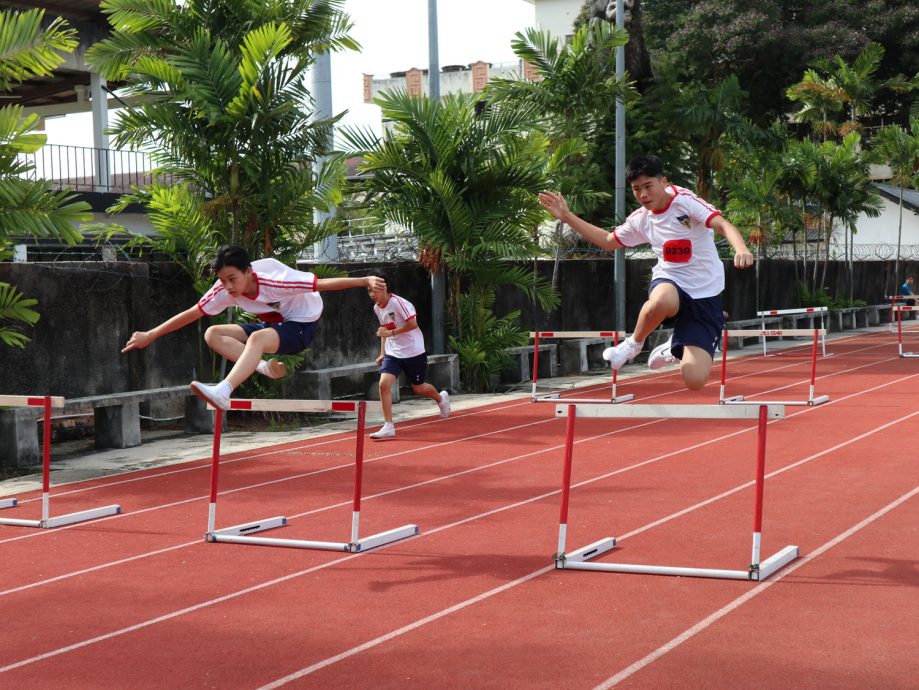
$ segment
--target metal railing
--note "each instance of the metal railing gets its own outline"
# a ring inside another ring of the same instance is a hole
[[[150,154],[145,152],[116,150],[87,147],[49,144],[44,146],[36,152],[17,156],[17,162],[29,165],[31,169],[22,175],[31,179],[46,179],[59,189],[70,189],[76,192],[97,192],[126,193],[131,191],[132,186],[146,187],[158,178],[162,181],[164,177],[153,173],[155,166]],[[172,176],[165,176],[166,181],[173,181]]]

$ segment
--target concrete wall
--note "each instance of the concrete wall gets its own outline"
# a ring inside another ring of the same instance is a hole
[[[197,297],[188,278],[173,264],[57,262],[52,264],[0,264],[0,281],[13,283],[24,293],[39,300],[42,318],[30,334],[33,340],[24,351],[0,345],[0,394],[52,394],[73,397],[182,384],[191,380],[198,346],[204,344],[195,325],[164,337],[143,351],[123,356],[119,351],[133,330],[150,328],[195,303]],[[612,259],[567,261],[560,265],[560,284],[563,288],[562,308],[546,316],[516,290],[501,290],[498,297],[498,313],[522,309],[521,325],[528,328],[591,330],[611,327],[613,310]],[[379,352],[375,318],[365,290],[324,293],[325,310],[313,345],[304,366],[318,368],[372,360]],[[429,276],[414,262],[386,265],[399,294],[415,305],[426,341],[431,343]],[[785,261],[765,261],[761,266],[761,309],[795,307],[793,265]],[[735,320],[755,316],[755,271],[737,271],[729,267],[725,306]],[[893,262],[867,262],[855,264],[855,295],[871,303],[883,302]],[[652,260],[629,260],[628,265],[627,330],[632,327],[645,296]],[[844,291],[844,275],[841,263],[830,263],[827,281],[831,294]],[[919,277],[919,262],[902,262],[898,286],[907,272]],[[365,275],[370,265],[343,265],[354,275]],[[546,277],[551,276],[552,261],[540,261],[539,270]],[[209,320],[201,319],[202,333]],[[284,394],[295,398],[295,389]]]

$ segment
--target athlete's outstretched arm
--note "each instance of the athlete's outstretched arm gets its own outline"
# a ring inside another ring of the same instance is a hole
[[[200,319],[203,315],[197,304],[188,309],[172,317],[163,323],[148,331],[138,332],[134,332],[121,351],[123,353],[136,349],[142,349],[146,347],[155,340],[163,335],[181,328]]]
[[[614,233],[609,232],[582,219],[570,211],[567,202],[562,194],[549,191],[544,191],[538,195],[541,205],[557,219],[565,223],[586,239],[597,246],[608,251],[613,251],[624,246],[616,238]]]

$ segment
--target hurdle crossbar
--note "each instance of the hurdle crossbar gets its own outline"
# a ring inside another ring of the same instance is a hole
[[[892,309],[896,312],[897,316],[898,348],[898,356],[901,358],[919,358],[919,352],[908,351],[904,351],[903,342],[902,312],[919,312],[919,306],[913,305],[895,305]]]
[[[894,329],[896,306],[905,304],[906,301],[912,301],[915,305],[919,305],[919,295],[894,295],[885,297],[890,300],[891,312],[888,327],[888,332],[892,333]]]
[[[762,526],[767,420],[784,418],[784,407],[779,404],[761,404],[758,408],[693,405],[630,405],[621,407],[605,405],[558,404],[555,415],[567,418],[557,552],[554,557],[555,567],[559,569],[714,578],[757,581],[764,580],[799,556],[799,546],[789,545],[765,559],[761,559]],[[575,423],[577,417],[634,418],[756,419],[758,424],[753,532],[751,558],[746,570],[736,570],[638,564],[594,563],[588,561],[612,550],[618,545],[616,537],[606,537],[567,554],[566,547]]]
[[[779,316],[805,314],[811,314],[815,317],[819,316],[820,320],[820,328],[823,332],[821,338],[822,356],[827,357],[825,336],[826,334],[824,318],[828,316],[828,308],[824,306],[819,307],[796,308],[790,309],[757,311],[756,316],[762,319],[762,330],[766,331],[766,317],[771,316]],[[767,339],[768,335],[762,335],[761,340],[763,348],[763,355],[768,357],[767,344]],[[794,329],[785,331],[789,337],[793,337],[793,331],[798,329]],[[808,329],[806,335],[810,335],[812,329]]]
[[[303,412],[332,411],[358,414],[355,445],[355,469],[350,542],[339,542],[274,538],[250,535],[288,525],[287,516],[278,516],[219,529],[215,529],[218,488],[218,479],[223,418],[223,410],[216,409],[212,461],[211,486],[206,541],[321,550],[341,551],[354,553],[367,550],[418,534],[418,525],[411,524],[362,538],[359,537],[360,510],[362,487],[365,421],[367,410],[378,411],[382,409],[380,403],[363,401],[259,400],[235,399],[230,401],[229,410],[252,411],[284,411]]]
[[[560,399],[560,393],[556,391],[542,395],[537,395],[539,346],[539,338],[611,338],[613,346],[618,345],[620,337],[624,338],[628,335],[622,331],[532,331],[529,338],[534,339],[534,361],[532,383],[531,402],[554,402]],[[578,402],[597,402],[622,403],[634,399],[634,394],[617,395],[618,374],[617,370],[613,368],[611,394],[610,399],[578,398]]]
[[[0,524],[47,529],[121,513],[120,505],[111,505],[52,517],[50,511],[50,466],[51,444],[51,409],[63,409],[66,400],[61,396],[0,395],[0,406],[9,407],[42,407],[43,432],[42,449],[42,497],[41,520],[10,518],[0,518]],[[0,508],[17,507],[18,499],[5,499],[0,502]]]
[[[768,334],[811,335],[813,339],[811,353],[811,370],[808,400],[788,400],[778,401],[756,400],[745,400],[744,395],[738,395],[726,397],[726,375],[728,338],[746,335],[755,335],[761,333],[758,331],[732,331],[724,330],[721,363],[721,380],[719,398],[719,405],[759,405],[772,403],[793,406],[814,406],[823,404],[829,401],[829,395],[815,396],[816,365],[818,337],[825,334],[825,329],[791,329],[789,330],[766,330],[761,332]]]

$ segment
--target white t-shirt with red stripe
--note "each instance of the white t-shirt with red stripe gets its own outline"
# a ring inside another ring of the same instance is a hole
[[[415,308],[410,302],[390,292],[390,299],[384,307],[374,304],[374,312],[378,318],[381,325],[391,330],[401,327],[408,321],[416,317]],[[406,359],[425,353],[425,347],[423,335],[419,327],[409,331],[390,336],[385,339],[384,350],[385,354],[401,359]]]
[[[219,280],[198,302],[198,309],[206,315],[213,316],[232,306],[237,306],[254,315],[263,322],[278,323],[285,321],[312,322],[318,320],[323,310],[322,298],[316,290],[316,277],[313,273],[297,271],[274,259],[258,259],[251,264],[257,286],[255,295],[250,297],[244,295],[234,298],[228,294]]]
[[[714,232],[711,228],[711,220],[721,212],[687,189],[670,184],[666,189],[672,196],[667,207],[659,211],[650,211],[642,207],[632,213],[623,224],[615,229],[614,235],[621,244],[631,247],[649,242],[658,260],[652,272],[652,279],[665,278],[672,280],[693,298],[713,297],[722,293],[725,284],[723,263],[719,257],[714,241]]]

